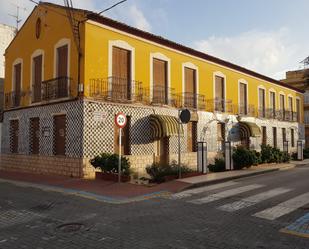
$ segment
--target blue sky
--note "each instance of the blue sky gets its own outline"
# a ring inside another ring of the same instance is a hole
[[[218,57],[235,63],[269,76],[279,79],[283,78],[286,70],[300,69],[299,62],[309,55],[309,38],[307,13],[309,8],[309,0],[190,0],[126,0],[128,1],[105,14],[110,17],[186,45]],[[14,25],[14,19],[7,14],[16,12],[13,3],[21,6],[26,9],[21,11],[21,15],[24,20],[35,5],[28,0],[0,0],[0,23]],[[98,11],[110,6],[119,0],[73,0],[73,4],[77,7]],[[51,0],[51,2],[63,4],[63,0]]]

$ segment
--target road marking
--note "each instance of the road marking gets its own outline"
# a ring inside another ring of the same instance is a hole
[[[309,193],[306,193],[301,195],[284,202],[281,203],[275,206],[254,214],[254,216],[265,219],[270,220],[274,220],[280,217],[290,213],[305,205],[309,203]]]
[[[245,208],[252,206],[258,203],[266,200],[281,194],[291,191],[291,189],[283,188],[277,188],[262,193],[245,198],[241,200],[237,201],[227,204],[223,205],[218,208],[219,209],[223,211],[232,212]]]
[[[229,181],[230,182],[226,182],[212,185],[208,186],[201,187],[199,188],[191,189],[178,193],[172,195],[171,198],[172,199],[181,199],[187,197],[189,197],[195,194],[203,193],[204,192],[218,189],[230,186],[237,184],[237,182]]]
[[[213,194],[206,197],[189,201],[188,202],[196,204],[202,204],[211,202],[225,198],[239,194],[245,192],[259,188],[263,187],[265,185],[255,184],[251,184],[253,185],[249,185],[236,188],[232,189],[217,193],[218,194]]]

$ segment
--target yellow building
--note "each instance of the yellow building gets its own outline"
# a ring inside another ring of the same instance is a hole
[[[221,149],[224,141],[231,141],[232,145],[242,144],[253,149],[259,150],[261,143],[268,143],[282,149],[283,141],[289,141],[289,149],[292,153],[296,148],[296,141],[303,135],[303,112],[300,107],[303,103],[303,95],[302,91],[250,70],[149,33],[137,29],[86,10],[72,9],[49,3],[40,3],[33,11],[6,51],[5,88],[5,106],[2,145],[1,167],[6,169],[68,175],[83,177],[93,177],[94,171],[89,164],[89,159],[103,152],[118,152],[118,130],[114,124],[114,115],[121,111],[127,115],[128,123],[124,131],[122,148],[136,171],[143,174],[145,167],[155,161],[168,162],[177,159],[177,140],[176,133],[178,110],[187,107],[191,112],[191,122],[183,126],[181,141],[183,162],[196,168],[196,141],[207,141],[209,158],[213,158]]]

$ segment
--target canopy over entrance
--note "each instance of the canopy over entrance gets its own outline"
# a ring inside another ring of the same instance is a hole
[[[152,114],[151,116],[150,114],[150,120],[151,134],[153,139],[158,139],[164,137],[177,136],[178,134],[178,120],[176,117],[163,115]],[[184,127],[180,126],[180,135],[183,135],[183,128]]]

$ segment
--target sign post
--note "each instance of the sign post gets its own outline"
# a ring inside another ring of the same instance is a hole
[[[178,113],[179,117],[178,124],[178,162],[179,176],[179,180],[181,177],[181,148],[180,133],[181,125],[189,122],[191,118],[191,114],[189,110],[187,109],[183,109],[185,110],[179,110]]]
[[[119,112],[115,117],[115,123],[119,128],[119,151],[118,168],[118,183],[122,182],[121,181],[121,155],[122,135],[122,128],[124,128],[126,126],[127,122],[127,118],[125,114],[121,112]]]

